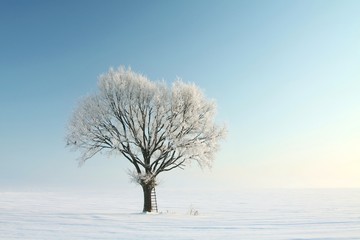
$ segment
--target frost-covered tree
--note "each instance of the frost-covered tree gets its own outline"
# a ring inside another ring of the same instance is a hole
[[[183,169],[189,162],[196,162],[202,167],[210,167],[214,159],[214,153],[219,149],[219,141],[225,137],[225,128],[214,123],[216,108],[215,102],[206,98],[203,93],[196,85],[185,83],[177,79],[170,88],[165,82],[153,82],[144,76],[122,66],[118,70],[111,69],[99,77],[98,92],[83,99],[77,107],[69,123],[67,137],[67,145],[81,151],[80,164],[101,151],[118,154],[122,156],[133,165],[134,169],[131,175],[135,181],[141,185],[144,193],[143,212],[151,212],[153,207],[151,203],[151,191],[157,184],[157,176],[161,173],[177,168]]]

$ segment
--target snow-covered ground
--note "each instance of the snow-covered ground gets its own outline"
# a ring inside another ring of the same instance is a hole
[[[55,239],[188,239],[272,239],[280,240],[285,239],[291,240],[320,239],[360,239],[360,189],[334,190],[260,190],[222,191],[170,190],[158,188],[157,191],[160,214],[140,214],[142,202],[141,188],[129,190],[119,190],[111,192],[94,192],[90,193],[70,192],[0,192],[0,239],[44,239],[48,240]],[[196,216],[190,214],[191,210],[199,212]]]

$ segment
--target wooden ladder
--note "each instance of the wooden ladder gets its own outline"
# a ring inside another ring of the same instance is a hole
[[[151,201],[152,211],[154,211],[158,212],[157,201],[155,188],[152,188],[151,193]]]

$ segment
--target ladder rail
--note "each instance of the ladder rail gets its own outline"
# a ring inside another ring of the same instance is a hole
[[[158,212],[157,199],[156,195],[156,191],[155,188],[152,188],[151,193],[151,201],[152,209],[157,212]]]

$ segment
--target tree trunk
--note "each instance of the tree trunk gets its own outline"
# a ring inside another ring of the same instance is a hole
[[[143,184],[142,186],[143,190],[144,198],[143,212],[151,212],[153,208],[151,198],[151,193],[153,186],[152,184]]]

